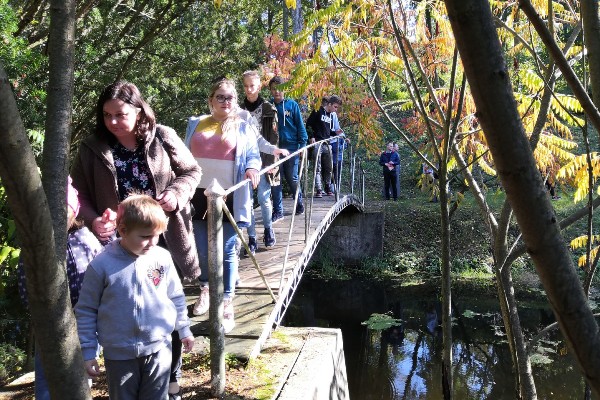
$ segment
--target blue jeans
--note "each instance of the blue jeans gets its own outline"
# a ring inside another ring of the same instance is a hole
[[[297,187],[299,190],[298,204],[302,204],[302,193],[298,185],[298,174],[299,156],[297,155],[287,160],[280,166],[281,177],[285,179],[293,194],[295,194]],[[282,199],[283,201],[282,185],[272,187],[273,205],[273,209],[274,211],[283,215],[283,210]],[[291,152],[296,150],[290,150]]]
[[[236,241],[237,235],[232,225],[228,222],[223,221],[223,242],[224,246],[223,253],[223,273],[224,299],[231,299],[235,293],[235,281],[238,276],[238,259],[236,249]],[[203,287],[208,284],[208,243],[207,220],[193,220],[193,227],[199,258],[201,270],[201,274],[199,278],[200,283]]]
[[[48,384],[44,374],[42,365],[41,360],[41,356],[36,348],[34,359],[35,381],[35,400],[50,400],[50,396]]]
[[[271,186],[265,174],[261,175],[259,183],[256,189],[258,200],[261,210],[263,225],[265,229],[272,229],[272,205],[270,197],[271,195]],[[256,238],[255,216],[253,207],[251,214],[251,225],[247,228],[248,236]]]

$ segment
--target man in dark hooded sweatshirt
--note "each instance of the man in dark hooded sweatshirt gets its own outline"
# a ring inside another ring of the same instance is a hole
[[[333,191],[331,187],[331,181],[333,168],[330,142],[325,142],[320,147],[316,146],[314,150],[315,155],[314,159],[316,172],[315,187],[315,197],[321,198],[324,193],[328,195],[333,195]],[[332,120],[331,113],[327,111],[329,104],[329,97],[323,97],[320,109],[311,112],[306,124],[308,128],[309,140],[311,144],[324,139],[329,139],[332,133],[331,128]]]

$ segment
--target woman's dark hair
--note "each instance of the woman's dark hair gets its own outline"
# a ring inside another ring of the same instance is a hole
[[[96,135],[108,142],[110,146],[116,143],[116,139],[106,126],[104,120],[104,113],[103,108],[105,103],[110,100],[120,100],[140,110],[140,117],[137,123],[137,128],[136,135],[140,141],[143,141],[147,132],[153,131],[156,125],[155,115],[153,111],[143,98],[138,88],[132,83],[125,81],[118,81],[107,86],[103,91],[98,99],[96,113]]]

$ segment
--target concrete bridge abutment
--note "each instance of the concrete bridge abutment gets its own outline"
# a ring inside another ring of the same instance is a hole
[[[365,257],[379,257],[383,255],[383,246],[384,216],[382,212],[368,213],[353,212],[349,209],[346,209],[336,217],[327,231],[321,240],[312,258],[314,260],[318,260],[323,257],[327,257],[337,262],[341,262],[347,265],[359,265]]]

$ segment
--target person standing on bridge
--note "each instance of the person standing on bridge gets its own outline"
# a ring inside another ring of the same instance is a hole
[[[196,212],[193,219],[194,230],[201,268],[200,282],[201,286],[201,294],[193,309],[194,315],[203,315],[209,307],[208,274],[208,253],[207,198],[204,191],[214,179],[226,190],[246,179],[250,179],[254,188],[258,186],[260,178],[261,161],[257,141],[258,133],[252,124],[241,118],[235,82],[225,78],[218,78],[211,88],[208,99],[208,104],[211,114],[198,117],[191,117],[188,122],[185,141],[202,170],[203,174],[192,201]],[[225,333],[229,333],[235,326],[233,300],[235,292],[235,282],[238,276],[238,260],[236,248],[237,235],[235,229],[224,216],[223,225],[223,273],[224,295],[223,326]],[[237,224],[241,228],[248,227],[251,220],[252,199],[250,185],[246,184],[225,198],[226,205],[233,215]]]
[[[342,105],[342,101],[340,97],[336,95],[331,95],[329,98],[329,110],[331,114],[332,123],[331,128],[331,134],[332,138],[330,142],[332,150],[333,170],[333,179],[332,188],[334,192],[339,189],[341,182],[340,173],[342,168],[342,164],[344,156],[343,153],[351,139],[346,137],[344,132],[341,128],[338,116],[339,107]]]
[[[252,117],[251,121],[259,133],[258,142],[263,168],[273,164],[280,155],[286,156],[290,154],[287,150],[278,148],[279,137],[277,129],[277,110],[273,105],[260,96],[261,82],[259,74],[255,71],[245,71],[242,76],[245,95],[241,108],[249,112]],[[260,205],[264,230],[263,242],[266,249],[274,246],[276,242],[275,234],[272,225],[272,217],[271,186],[280,186],[280,179],[279,166],[260,176],[260,181],[256,190],[259,205]],[[256,233],[254,209],[252,207],[251,218],[251,223],[248,229],[248,245],[253,255],[257,248]]]
[[[323,197],[324,192],[329,196],[333,195],[331,184],[333,165],[331,151],[331,147],[329,142],[325,142],[315,148],[313,152],[315,155],[314,159],[315,171],[315,192],[314,197],[319,198]],[[332,134],[332,123],[331,112],[329,111],[330,101],[328,97],[322,97],[321,106],[318,110],[313,110],[309,116],[306,125],[309,129],[309,142],[312,144],[318,141],[329,139]]]
[[[284,94],[279,86],[285,82],[281,76],[274,76],[269,83],[269,88],[277,111],[279,139],[279,147],[288,151],[294,152],[301,148],[306,146],[308,138],[300,110],[299,105],[293,100],[284,98]],[[298,176],[299,156],[297,155],[284,162],[281,166],[284,177],[293,194],[298,190],[298,200],[296,208],[296,215],[304,214],[304,207],[302,193],[298,180]],[[272,222],[274,223],[279,220],[283,219],[283,200],[282,185],[272,187],[273,203],[273,209]]]

